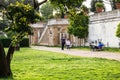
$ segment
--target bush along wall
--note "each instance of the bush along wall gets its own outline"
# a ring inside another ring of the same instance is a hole
[[[20,43],[20,47],[29,47],[29,38],[24,38]]]
[[[0,41],[3,47],[9,47],[10,43],[11,43],[11,39],[9,38],[1,38]]]
[[[9,38],[2,38],[1,37],[0,42],[4,47],[9,47],[10,43],[11,43],[11,39]],[[24,38],[20,43],[20,47],[29,47],[29,38]]]

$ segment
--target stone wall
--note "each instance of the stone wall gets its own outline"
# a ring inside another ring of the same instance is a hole
[[[61,44],[61,35],[63,34],[67,35],[67,32],[68,20],[64,19],[52,19],[50,20],[49,20],[45,30],[44,30],[40,39],[39,40],[39,44],[42,45],[55,46],[57,46]]]
[[[119,47],[119,45],[120,39],[115,36],[116,31],[117,27],[118,23],[119,25],[120,19],[120,10],[118,9],[119,10],[109,11],[110,12],[97,13],[93,15],[90,16],[89,31],[88,43],[89,42],[93,41],[97,42],[102,41],[105,45],[107,47]]]
[[[39,23],[31,24],[33,31],[33,35],[28,36],[30,37],[30,44],[38,44],[39,43],[39,39],[41,36],[46,24],[45,22],[37,22]]]

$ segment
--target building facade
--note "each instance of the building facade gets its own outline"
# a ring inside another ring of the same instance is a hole
[[[33,24],[31,25],[33,30],[33,35],[31,35],[29,36],[30,40],[30,44],[39,44],[39,41],[38,43],[40,36],[41,38],[42,32],[43,32],[46,25],[46,23],[44,22],[39,22],[35,24]]]
[[[117,28],[117,26],[120,22],[120,11],[119,9],[117,10],[107,12],[97,13],[96,13],[90,16],[89,21],[89,29],[88,33],[89,31],[88,38],[86,44],[87,46],[90,42],[94,41],[96,44],[101,41],[102,42],[104,43],[106,47],[120,47],[120,38],[119,38],[115,36]],[[34,33],[35,35],[33,36],[37,35],[38,37],[33,39],[36,39],[34,40],[33,41],[35,42],[31,42],[34,43],[42,45],[54,46],[61,45],[61,39],[62,37],[69,38],[73,45],[76,46],[84,45],[84,40],[81,40],[74,36],[67,33],[67,27],[69,26],[69,22],[68,19],[53,19],[49,20],[45,27],[41,29],[41,31],[40,30],[36,28],[34,29]],[[37,30],[39,30],[41,32],[40,35],[39,37],[37,34],[39,34]],[[36,40],[38,41],[34,41]]]
[[[120,9],[117,9],[117,10],[106,12],[98,13],[97,15],[97,13],[93,15],[90,16],[89,30],[89,34],[88,41],[89,42],[93,41],[97,43],[100,41],[104,43],[106,47],[119,47],[120,45],[120,39],[114,35],[116,35],[117,26],[120,22]]]
[[[63,36],[66,40],[67,39],[69,38],[72,44],[72,45],[77,46],[81,45],[80,44],[80,38],[79,40],[76,36],[75,38],[74,36],[67,33],[67,28],[69,24],[68,19],[52,19],[48,21],[44,27],[42,26],[41,25],[41,29],[39,25],[41,24],[35,23],[38,25],[33,24],[35,25],[31,25],[35,27],[33,27],[34,35],[30,36],[30,43],[33,44],[43,45],[52,46],[57,46],[61,45],[61,40]],[[39,32],[40,34],[38,37]]]

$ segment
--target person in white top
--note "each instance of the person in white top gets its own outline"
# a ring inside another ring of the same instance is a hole
[[[70,49],[70,46],[71,44],[69,39],[66,40],[66,45],[67,49]]]

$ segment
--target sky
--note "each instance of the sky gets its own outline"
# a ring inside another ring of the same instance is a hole
[[[111,10],[111,6],[110,5],[109,0],[103,0],[106,8],[106,11],[110,11]],[[84,4],[89,8],[90,8],[90,4],[91,0],[85,0],[87,1],[82,4]],[[40,2],[44,0],[38,0]]]

